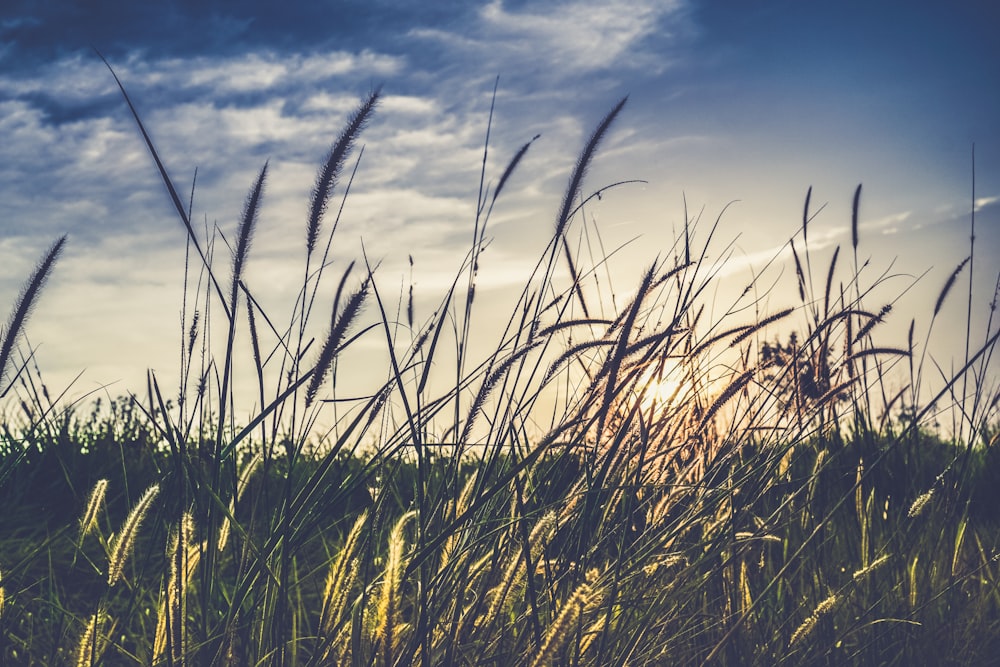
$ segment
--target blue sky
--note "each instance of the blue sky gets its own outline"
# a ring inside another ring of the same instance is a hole
[[[334,250],[339,261],[360,256],[361,242],[381,262],[380,280],[396,288],[409,278],[408,255],[413,255],[418,302],[426,318],[468,250],[492,87],[500,75],[487,176],[495,180],[519,145],[540,134],[497,206],[481,276],[486,333],[543,248],[576,155],[592,127],[624,94],[631,96],[587,177],[586,191],[629,178],[648,182],[611,191],[590,209],[608,247],[625,246],[610,265],[622,294],[657,253],[668,253],[687,206],[712,221],[725,209],[713,260],[732,247],[715,308],[746,285],[750,270],[778,254],[769,309],[797,304],[782,246],[798,231],[806,189],[813,185],[813,209],[826,204],[809,233],[817,258],[827,258],[837,243],[849,245],[851,195],[863,183],[860,257],[871,260],[871,281],[885,270],[897,275],[876,299],[899,300],[897,335],[916,317],[924,328],[941,284],[968,252],[973,142],[976,148],[977,306],[982,331],[993,291],[1000,238],[1000,10],[991,2],[839,2],[683,0],[212,2],[6,1],[0,12],[0,301],[10,304],[39,254],[60,234],[70,234],[68,249],[28,329],[49,384],[60,387],[85,370],[71,394],[110,384],[110,395],[142,387],[147,366],[168,375],[176,365],[184,234],[112,79],[92,49],[100,49],[122,77],[177,184],[188,184],[198,168],[194,218],[232,232],[254,175],[269,158],[271,173],[248,279],[264,303],[287,309],[297,284],[307,199],[317,167],[347,115],[373,86],[383,85],[384,101],[363,138],[365,151]],[[946,366],[957,339],[957,327],[940,327],[937,353]]]

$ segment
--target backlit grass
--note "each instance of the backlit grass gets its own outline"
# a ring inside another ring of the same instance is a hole
[[[178,281],[185,291],[180,390],[166,389],[151,372],[145,389],[103,406],[64,405],[50,394],[20,334],[64,243],[60,239],[43,258],[14,307],[0,350],[7,405],[0,451],[0,640],[6,664],[305,665],[989,664],[1000,649],[1000,493],[993,355],[998,337],[995,321],[934,387],[912,325],[908,339],[887,347],[873,337],[890,317],[935,319],[973,260],[961,263],[923,313],[900,314],[880,300],[885,289],[858,264],[860,185],[855,196],[851,248],[824,254],[809,247],[810,197],[792,247],[796,269],[786,307],[764,311],[757,284],[748,286],[740,310],[710,322],[704,312],[720,267],[706,257],[716,227],[688,220],[674,246],[648,259],[627,302],[611,308],[592,279],[604,260],[576,252],[587,169],[626,103],[622,99],[598,124],[580,154],[551,225],[552,234],[491,352],[482,356],[470,339],[486,227],[532,144],[520,147],[493,186],[484,178],[467,260],[430,319],[416,322],[412,303],[392,304],[366,256],[344,266],[330,260],[343,182],[363,130],[377,117],[378,89],[351,115],[320,168],[304,225],[302,284],[286,322],[255,298],[248,275],[256,224],[266,213],[267,164],[260,167],[228,245],[200,235],[136,113],[135,117],[181,220]],[[373,394],[334,404],[333,378],[362,340],[378,340],[386,352],[385,381]],[[233,386],[236,372],[256,379],[256,411],[246,420]],[[929,428],[935,414],[950,407],[963,425],[955,439]],[[335,427],[321,437],[314,425],[332,419]]]

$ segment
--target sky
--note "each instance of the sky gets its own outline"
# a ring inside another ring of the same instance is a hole
[[[485,178],[494,183],[518,147],[540,134],[498,200],[480,273],[479,326],[487,342],[548,240],[569,174],[591,129],[625,94],[629,97],[587,175],[584,192],[629,179],[587,206],[591,223],[614,254],[608,268],[622,296],[657,256],[669,256],[686,212],[702,216],[697,239],[704,242],[710,222],[722,217],[708,257],[727,260],[711,308],[723,313],[757,270],[771,270],[767,312],[798,304],[787,241],[800,232],[804,195],[812,187],[809,240],[815,261],[824,267],[837,243],[850,247],[851,196],[862,183],[859,254],[870,283],[887,274],[870,307],[894,301],[893,344],[902,345],[911,317],[924,332],[941,286],[969,251],[970,213],[975,208],[974,335],[984,338],[1000,250],[1000,9],[990,0],[843,2],[696,0],[332,0],[308,2],[223,1],[7,0],[0,9],[0,304],[11,304],[38,258],[57,237],[68,233],[67,247],[29,323],[28,334],[47,384],[72,396],[143,391],[147,368],[170,378],[177,365],[186,234],[100,52],[120,75],[179,190],[188,192],[197,168],[193,220],[233,235],[246,193],[266,160],[270,171],[246,280],[262,303],[284,322],[301,279],[306,208],[317,169],[346,119],[368,92],[381,85],[383,100],[361,140],[364,149],[334,244],[334,274],[363,251],[380,265],[377,276],[389,294],[415,286],[418,320],[428,317],[469,250],[493,87],[498,79]],[[960,354],[964,336],[964,298],[946,304],[930,347],[945,368]]]

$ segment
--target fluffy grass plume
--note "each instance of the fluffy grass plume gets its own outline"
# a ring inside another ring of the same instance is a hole
[[[228,543],[229,536],[232,528],[233,518],[236,511],[236,505],[243,496],[251,478],[263,462],[263,453],[257,451],[245,465],[240,474],[234,494],[230,501],[228,515],[224,517],[217,541],[217,551],[223,551]]]
[[[934,317],[938,315],[947,297],[959,275],[965,267],[971,261],[971,256],[965,258],[954,270],[945,283],[936,300],[933,312]]]
[[[311,256],[315,248],[321,225],[329,200],[341,174],[345,162],[355,142],[374,112],[379,100],[381,92],[377,87],[353,114],[348,123],[331,148],[327,158],[318,174],[310,202],[306,238],[307,255]]]
[[[575,205],[584,177],[601,141],[617,116],[623,108],[628,100],[627,96],[619,101],[601,121],[591,135],[578,159],[569,181],[556,221],[554,237],[558,239],[562,236]]]
[[[401,641],[399,634],[402,630],[401,607],[401,600],[404,568],[406,567],[406,544],[405,529],[410,520],[416,517],[416,512],[408,512],[397,520],[389,536],[388,551],[376,610],[374,636],[381,647],[383,658],[383,664],[392,665]]]
[[[3,387],[0,396],[6,395],[14,381],[3,384],[8,374],[8,367],[11,362],[14,349],[23,332],[25,324],[65,244],[66,236],[64,235],[57,240],[42,257],[31,276],[25,284],[16,300],[13,310],[3,330],[3,339],[0,345],[0,387]]]
[[[188,635],[187,631],[188,615],[187,603],[189,583],[196,569],[203,549],[195,540],[195,526],[193,517],[190,512],[185,512],[172,535],[167,553],[170,563],[170,574],[165,590],[161,592],[153,648],[154,660],[162,658],[166,654],[169,646],[170,658],[175,664],[185,664],[188,647]]]
[[[882,566],[889,562],[891,556],[888,554],[884,554],[873,561],[867,566],[853,573],[852,578],[855,582],[860,581]]]
[[[910,518],[915,518],[921,515],[929,505],[934,495],[934,489],[930,489],[930,490],[922,494],[915,499],[908,509],[907,516]]]
[[[789,647],[793,647],[805,640],[814,630],[821,617],[832,611],[840,602],[840,598],[834,593],[819,603],[811,615],[801,624],[796,629],[793,633],[789,642]]]
[[[154,484],[148,488],[140,498],[126,518],[117,536],[112,540],[110,551],[107,581],[109,586],[114,586],[118,580],[122,577],[125,563],[132,551],[138,531],[149,509],[159,492],[159,486]]]
[[[235,303],[239,293],[239,285],[244,273],[244,269],[258,219],[268,166],[265,162],[245,202],[238,227],[236,245],[233,251],[233,260],[231,298],[231,303],[234,313]]]
[[[95,484],[90,494],[84,514],[82,515],[79,523],[80,529],[79,539],[82,541],[91,530],[96,527],[98,513],[104,505],[108,486],[109,483],[107,479],[100,479]]]
[[[532,667],[546,667],[559,664],[558,655],[570,640],[582,622],[583,611],[589,606],[594,606],[598,595],[587,582],[580,584],[565,602],[557,617],[548,630],[541,648],[532,663]]]
[[[344,621],[345,612],[349,611],[349,599],[359,574],[358,551],[362,534],[368,524],[368,513],[363,511],[356,521],[330,565],[325,582],[320,615],[318,636],[325,638],[329,644],[324,652],[324,659],[339,658],[342,654],[342,649],[350,637],[344,633],[336,634],[337,627]]]
[[[109,644],[107,633],[102,631],[103,627],[109,622],[109,616],[103,608],[98,608],[89,618],[78,640],[75,663],[75,667],[90,667],[99,664]]]
[[[344,284],[350,271],[350,266],[345,273],[338,288],[336,297],[334,301],[334,311],[331,320],[331,326],[322,348],[319,354],[306,391],[306,406],[312,403],[332,364],[335,356],[349,329],[360,313],[368,294],[370,281],[365,280],[360,288],[349,296],[343,309],[338,317],[336,311]]]

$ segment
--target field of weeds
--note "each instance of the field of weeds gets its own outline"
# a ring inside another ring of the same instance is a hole
[[[626,101],[612,107],[582,149],[551,223],[551,236],[491,353],[479,356],[469,340],[486,227],[532,143],[517,149],[494,182],[484,177],[467,261],[429,319],[416,322],[411,304],[390,302],[366,256],[344,267],[328,260],[360,136],[378,111],[378,90],[360,103],[321,164],[302,231],[303,281],[287,322],[255,298],[245,274],[259,217],[265,216],[267,164],[250,187],[239,223],[227,238],[198,234],[186,199],[171,181],[134,108],[135,119],[167,187],[188,245],[177,274],[185,289],[180,391],[162,386],[152,371],[144,390],[103,405],[65,405],[45,384],[22,332],[65,243],[58,239],[28,279],[3,332],[0,363],[6,408],[0,451],[0,658],[4,664],[139,665],[830,665],[993,664],[1000,650],[1000,452],[997,442],[996,321],[975,333],[950,374],[930,373],[923,353],[944,301],[956,296],[975,267],[975,247],[920,313],[897,313],[879,299],[880,280],[858,266],[860,185],[855,195],[851,246],[821,253],[809,246],[810,202],[807,193],[800,231],[790,242],[796,268],[785,310],[742,307],[710,322],[704,308],[720,270],[706,252],[718,225],[688,219],[675,245],[651,257],[625,302],[611,308],[593,280],[604,259],[577,251],[582,205],[594,196],[584,177]],[[369,339],[381,341],[387,360],[377,392],[347,399],[334,394],[339,361]],[[895,346],[876,345],[873,335],[890,318],[928,322]],[[255,415],[246,421],[233,384],[235,372],[257,378]],[[931,427],[938,414],[952,414],[958,431],[947,436]],[[764,303],[750,284],[743,304]]]

